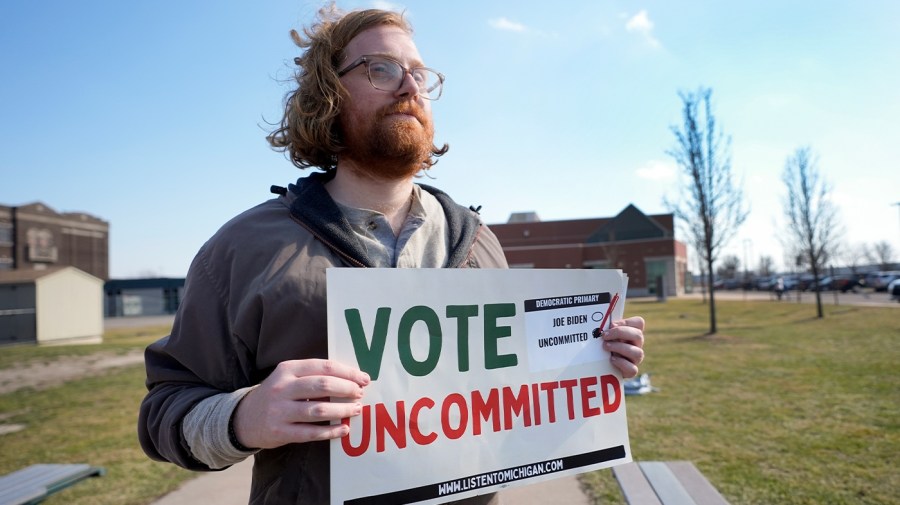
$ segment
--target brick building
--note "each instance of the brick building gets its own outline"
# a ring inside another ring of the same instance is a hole
[[[0,206],[0,270],[39,270],[55,266],[72,266],[104,281],[109,279],[109,223],[88,214],[79,212],[59,213],[43,203],[37,202],[20,206]]]
[[[507,223],[489,225],[500,241],[511,268],[621,268],[629,277],[629,296],[655,295],[660,281],[667,296],[682,294],[690,288],[685,245],[674,238],[674,214],[646,215],[631,204],[614,217],[556,221],[541,221],[535,213],[513,214]]]

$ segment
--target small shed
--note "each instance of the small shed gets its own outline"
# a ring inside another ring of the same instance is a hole
[[[89,274],[74,267],[55,267],[39,270],[16,270],[0,271],[0,345],[15,343],[35,343],[43,345],[81,343],[101,343],[103,331],[103,280]]]

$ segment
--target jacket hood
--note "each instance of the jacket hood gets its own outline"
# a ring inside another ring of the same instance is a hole
[[[327,245],[359,266],[369,267],[373,266],[351,226],[326,189],[324,185],[334,177],[334,172],[325,173],[317,172],[297,180],[296,184],[291,184],[288,189],[295,197],[290,206],[291,216]],[[419,187],[434,196],[440,203],[445,213],[450,237],[450,250],[448,256],[448,267],[458,267],[465,261],[477,237],[479,228],[482,224],[476,212],[457,204],[443,191],[420,183]]]

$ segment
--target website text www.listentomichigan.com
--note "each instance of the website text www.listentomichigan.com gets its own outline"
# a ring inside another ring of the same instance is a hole
[[[438,495],[442,496],[504,483],[556,472],[563,470],[563,459],[557,459],[539,463],[528,464],[503,470],[486,473],[438,484]]]

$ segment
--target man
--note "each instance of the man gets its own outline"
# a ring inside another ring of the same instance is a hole
[[[347,434],[349,428],[335,421],[360,414],[360,402],[330,403],[328,397],[360,399],[370,377],[354,367],[326,360],[325,268],[332,267],[402,267],[507,268],[500,244],[475,212],[455,204],[445,193],[413,182],[415,176],[448,150],[434,147],[431,102],[440,97],[444,76],[425,67],[411,36],[411,29],[401,15],[376,9],[340,15],[333,8],[320,11],[320,20],[301,35],[292,32],[295,42],[307,51],[299,58],[298,89],[289,96],[282,125],[268,139],[273,146],[286,150],[296,166],[323,169],[286,188],[273,188],[280,196],[249,210],[228,222],[202,247],[191,266],[171,335],[149,346],[146,355],[148,393],[141,407],[138,434],[148,456],[195,470],[221,469],[255,455],[250,503],[327,503],[329,498],[329,440]],[[605,347],[614,354],[613,363],[627,377],[634,376],[643,357],[643,319],[621,321],[604,335]],[[497,498],[491,494],[464,501],[484,504]]]

